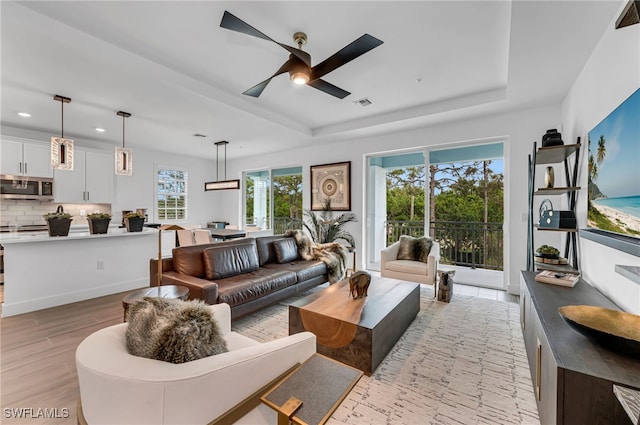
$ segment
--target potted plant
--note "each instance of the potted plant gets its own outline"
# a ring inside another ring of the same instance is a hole
[[[125,215],[125,225],[128,232],[138,232],[142,231],[145,218],[144,214],[137,212],[130,212]]]
[[[556,248],[545,244],[546,245],[541,245],[536,251],[536,256],[541,257],[539,258],[558,259],[559,257],[560,251]]]
[[[111,214],[107,212],[95,212],[87,215],[87,219],[89,224],[90,234],[106,234],[108,230],[109,224],[111,220]]]
[[[68,236],[69,231],[72,219],[70,214],[59,211],[45,214],[44,213],[43,217],[47,223],[48,230],[49,232],[49,236]]]
[[[318,214],[310,210],[305,210],[304,213],[306,219],[303,225],[314,242],[320,244],[332,242],[341,239],[347,243],[351,252],[355,249],[355,241],[352,235],[344,228],[347,223],[352,222],[357,222],[357,217],[354,213],[350,212],[343,213],[336,217],[333,216],[330,199],[327,199],[323,206],[323,210]]]

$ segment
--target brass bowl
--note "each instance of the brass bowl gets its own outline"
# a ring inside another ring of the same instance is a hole
[[[568,324],[587,337],[596,341],[606,348],[619,353],[634,355],[640,355],[640,316],[616,310],[593,306],[579,305],[559,307],[558,311]]]

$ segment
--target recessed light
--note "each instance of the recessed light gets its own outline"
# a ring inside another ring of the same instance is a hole
[[[98,128],[94,129],[98,132],[102,132],[100,133],[107,131],[103,128]]]
[[[22,117],[27,118],[31,117],[31,114],[24,112],[19,112],[18,115]]]

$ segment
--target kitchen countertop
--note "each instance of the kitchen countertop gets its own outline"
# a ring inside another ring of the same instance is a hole
[[[69,241],[83,239],[101,238],[122,237],[138,236],[152,234],[157,235],[158,230],[150,228],[145,228],[140,232],[128,232],[123,228],[117,228],[110,227],[107,234],[90,234],[87,227],[84,228],[71,229],[68,236],[49,236],[48,232],[10,232],[0,234],[0,244],[6,245],[10,244],[40,242],[52,242]]]

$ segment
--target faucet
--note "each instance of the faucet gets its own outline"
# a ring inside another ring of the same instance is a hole
[[[59,213],[63,213],[64,211],[63,205],[58,205],[57,208],[56,212]]]

